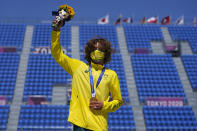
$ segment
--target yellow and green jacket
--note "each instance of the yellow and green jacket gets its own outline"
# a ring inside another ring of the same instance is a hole
[[[117,110],[123,103],[123,100],[122,100],[120,88],[119,81],[118,77],[115,71],[106,68],[106,69],[103,76],[101,81],[96,90],[96,99],[104,102],[104,107],[100,110],[90,110],[89,107],[89,103],[91,96],[91,90],[89,72],[89,65],[79,60],[75,59],[73,59],[64,54],[61,48],[60,43],[60,31],[52,31],[51,42],[51,51],[52,55],[58,64],[68,73],[72,76],[72,92],[70,104],[69,114],[68,121],[80,127],[96,131],[107,131],[108,129],[107,123],[108,117],[108,112],[113,112]],[[91,63],[94,85],[95,88],[99,76],[102,70],[103,66],[98,64]],[[112,97],[112,101],[109,101],[110,95],[110,93]]]

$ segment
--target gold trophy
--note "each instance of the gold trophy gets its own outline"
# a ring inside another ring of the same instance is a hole
[[[63,26],[65,23],[66,22],[72,20],[75,14],[75,13],[72,7],[71,7],[67,5],[61,5],[60,7],[59,5],[58,11],[52,11],[52,16],[56,16],[56,18],[57,24],[53,23],[52,24],[51,26],[54,28],[55,28],[59,25],[60,21],[63,21]]]

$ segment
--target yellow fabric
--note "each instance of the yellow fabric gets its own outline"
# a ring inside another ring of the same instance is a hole
[[[103,60],[104,58],[104,52],[97,50],[96,50],[90,53],[90,55],[91,59],[94,60],[98,61],[99,60]]]
[[[72,92],[70,105],[68,121],[78,126],[88,129],[96,131],[107,131],[108,129],[107,123],[108,117],[108,112],[113,112],[117,110],[123,103],[121,95],[119,80],[115,71],[108,69],[105,70],[104,74],[100,83],[96,89],[96,99],[100,101],[104,101],[104,105],[102,109],[100,110],[90,110],[89,107],[89,103],[91,96],[91,91],[89,75],[89,65],[79,60],[73,59],[69,57],[63,53],[60,44],[60,32],[58,31],[54,31],[52,32],[51,41],[51,49],[52,55],[56,61],[62,68],[72,76]],[[93,78],[94,83],[94,87],[96,87],[96,83],[103,67],[104,66],[92,63],[91,62]],[[110,96],[109,95],[110,93],[113,99],[114,100],[110,101],[109,100]]]

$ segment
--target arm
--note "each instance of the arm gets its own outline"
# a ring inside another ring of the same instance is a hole
[[[81,61],[74,59],[71,58],[64,54],[61,48],[60,43],[60,27],[59,29],[55,29],[52,31],[51,42],[51,53],[53,57],[60,66],[72,76],[74,72],[79,66],[81,63]]]
[[[117,74],[115,73],[112,79],[110,87],[110,92],[112,96],[113,101],[112,99],[112,101],[108,101],[108,100],[103,102],[103,104],[102,111],[107,112],[113,112],[119,109],[120,107],[123,103],[123,101],[121,95],[119,80]]]

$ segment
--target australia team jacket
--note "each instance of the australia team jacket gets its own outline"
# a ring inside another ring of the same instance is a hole
[[[106,69],[100,83],[96,89],[96,99],[104,102],[103,108],[100,110],[91,110],[89,107],[89,103],[91,96],[91,90],[89,72],[89,65],[79,60],[75,59],[73,59],[64,54],[61,48],[60,41],[60,31],[52,31],[51,42],[51,52],[53,57],[60,66],[68,73],[72,76],[72,92],[70,104],[68,121],[71,123],[81,127],[84,128],[96,131],[107,131],[108,129],[107,121],[108,119],[108,112],[113,112],[117,110],[123,103],[123,101],[121,95],[119,80],[117,75],[115,71],[106,68]],[[99,76],[102,70],[103,66],[98,64],[91,63],[94,86],[95,87]],[[110,96],[111,93],[112,100],[109,100]]]

